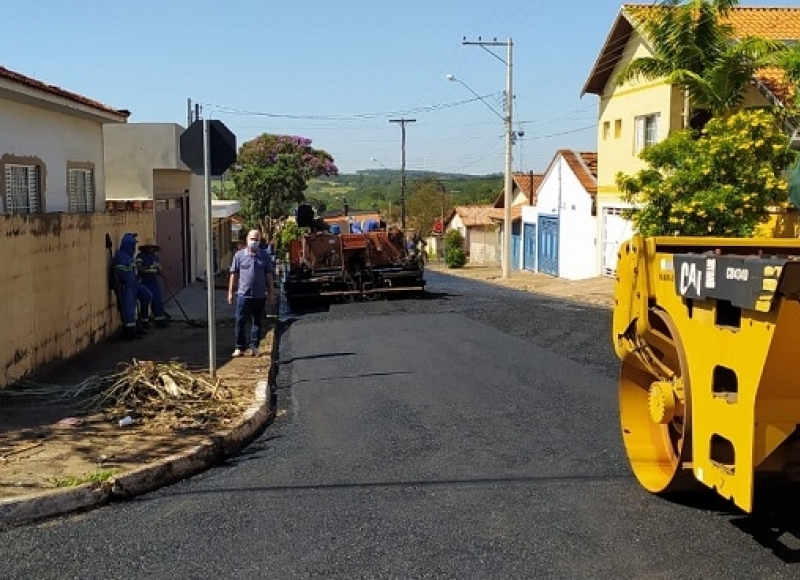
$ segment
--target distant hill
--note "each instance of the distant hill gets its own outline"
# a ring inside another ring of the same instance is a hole
[[[406,170],[406,179],[424,179],[455,180],[490,179],[504,178],[502,173],[494,174],[479,175],[452,173],[445,173],[433,171],[413,170]],[[354,175],[386,175],[400,177],[401,171],[397,169],[391,169],[381,168],[379,169],[368,169],[358,170]]]
[[[401,171],[381,168],[377,169],[360,170],[352,174],[342,174],[338,176],[311,180],[305,195],[314,205],[321,205],[327,208],[339,207],[346,201],[352,209],[363,209],[388,211],[399,203],[401,190]],[[480,176],[429,171],[406,171],[406,195],[414,190],[415,182],[438,180],[444,187],[451,205],[491,203],[503,188],[503,174]]]

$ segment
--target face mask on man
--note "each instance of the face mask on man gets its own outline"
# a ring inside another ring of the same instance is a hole
[[[248,243],[248,247],[253,250],[254,250],[258,249],[259,245],[259,240],[254,240],[250,239],[247,243]]]

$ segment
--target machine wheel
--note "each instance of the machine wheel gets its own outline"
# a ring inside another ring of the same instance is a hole
[[[677,328],[667,313],[659,309],[650,309],[649,314],[649,330],[642,338],[650,347],[661,364],[659,369],[649,368],[633,354],[623,360],[619,383],[619,400],[622,435],[631,467],[640,484],[650,492],[659,494],[680,493],[701,489],[690,468],[684,467],[691,464],[690,386],[685,355]]]

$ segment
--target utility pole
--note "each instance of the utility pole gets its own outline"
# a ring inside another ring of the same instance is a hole
[[[502,278],[507,279],[510,273],[511,259],[511,233],[512,227],[511,210],[513,183],[512,165],[513,161],[513,117],[512,113],[513,101],[513,89],[512,85],[513,73],[513,42],[511,38],[506,41],[497,41],[496,38],[490,41],[484,41],[479,37],[477,41],[467,41],[465,37],[462,42],[463,45],[478,45],[506,65],[507,72],[505,98],[505,114],[504,118],[505,130],[505,169],[504,192],[504,228],[502,242]],[[507,50],[507,55],[505,60],[487,48],[487,46],[505,46]]]
[[[405,199],[406,179],[405,175],[406,153],[406,123],[411,123],[416,122],[416,119],[408,119],[403,118],[399,119],[391,119],[390,122],[395,123],[400,123],[402,132],[402,151],[401,174],[401,194],[400,198],[401,206],[401,227],[405,236],[406,224],[406,208]]]

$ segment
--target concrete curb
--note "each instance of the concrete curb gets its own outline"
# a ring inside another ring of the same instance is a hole
[[[91,483],[67,489],[59,489],[49,493],[9,500],[0,501],[0,530],[69,513],[106,505],[110,499],[110,491],[106,485]]]
[[[278,343],[276,326],[266,335],[270,359],[267,377],[257,383],[254,394],[255,402],[243,412],[236,424],[226,432],[210,436],[195,446],[121,475],[103,483],[91,483],[30,496],[0,501],[0,530],[23,525],[103,506],[114,500],[122,500],[158,489],[190,477],[218,464],[247,446],[268,426],[274,415],[270,394],[277,370],[276,356]]]

